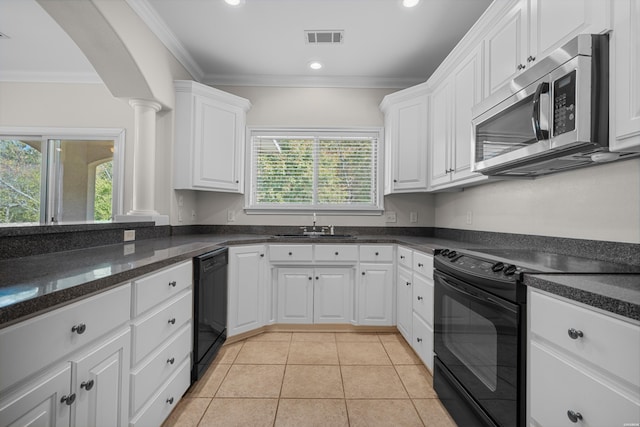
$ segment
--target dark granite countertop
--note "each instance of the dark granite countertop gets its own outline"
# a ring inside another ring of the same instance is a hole
[[[242,244],[256,244],[299,243],[400,244],[429,253],[438,248],[466,249],[484,253],[486,246],[430,237],[402,235],[361,235],[343,238],[276,237],[271,235],[243,234],[187,234],[90,248],[0,260],[0,328],[4,327],[119,285],[137,277],[221,247]],[[604,263],[588,261],[594,272],[603,272]],[[639,304],[637,300],[640,290],[636,288],[634,297],[628,299],[637,312]],[[544,269],[537,271],[559,271]],[[547,260],[556,258],[547,256]]]
[[[546,291],[550,293],[628,318],[640,321],[640,274],[524,274],[524,284],[528,286]]]

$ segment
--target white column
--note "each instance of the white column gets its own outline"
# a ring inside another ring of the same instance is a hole
[[[133,197],[132,209],[127,215],[144,216],[158,216],[159,214],[155,209],[155,161],[156,139],[156,113],[161,109],[161,105],[157,102],[139,99],[132,99],[128,101],[134,110],[134,142]]]

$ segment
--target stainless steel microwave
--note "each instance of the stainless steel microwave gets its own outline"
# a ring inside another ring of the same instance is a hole
[[[577,37],[516,77],[511,83],[473,109],[472,170],[488,175],[505,176],[537,176],[588,165],[594,162],[617,158],[620,154],[608,153],[609,97],[609,43],[607,35],[596,35],[584,34]]]

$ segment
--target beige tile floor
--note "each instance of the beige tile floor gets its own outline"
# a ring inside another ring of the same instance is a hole
[[[439,401],[432,387],[432,376],[399,334],[353,333],[300,333],[270,332],[239,342],[224,346],[202,379],[190,389],[162,427],[223,426],[395,426],[456,427],[454,423]]]

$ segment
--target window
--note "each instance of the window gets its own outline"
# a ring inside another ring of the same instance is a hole
[[[329,211],[349,211],[365,213],[381,213],[382,201],[380,189],[379,130],[362,131],[354,130],[281,130],[266,130],[252,129],[250,133],[250,177],[247,181],[251,187],[247,193],[247,210],[257,212],[279,210],[291,212],[308,210]]]
[[[114,215],[121,213],[122,200],[121,177],[122,152],[124,148],[124,131],[98,129],[85,135],[88,130],[78,131],[69,130],[62,134],[33,135],[23,130],[10,134],[0,127],[0,224],[11,225],[48,224],[66,222],[99,222],[110,221]]]

